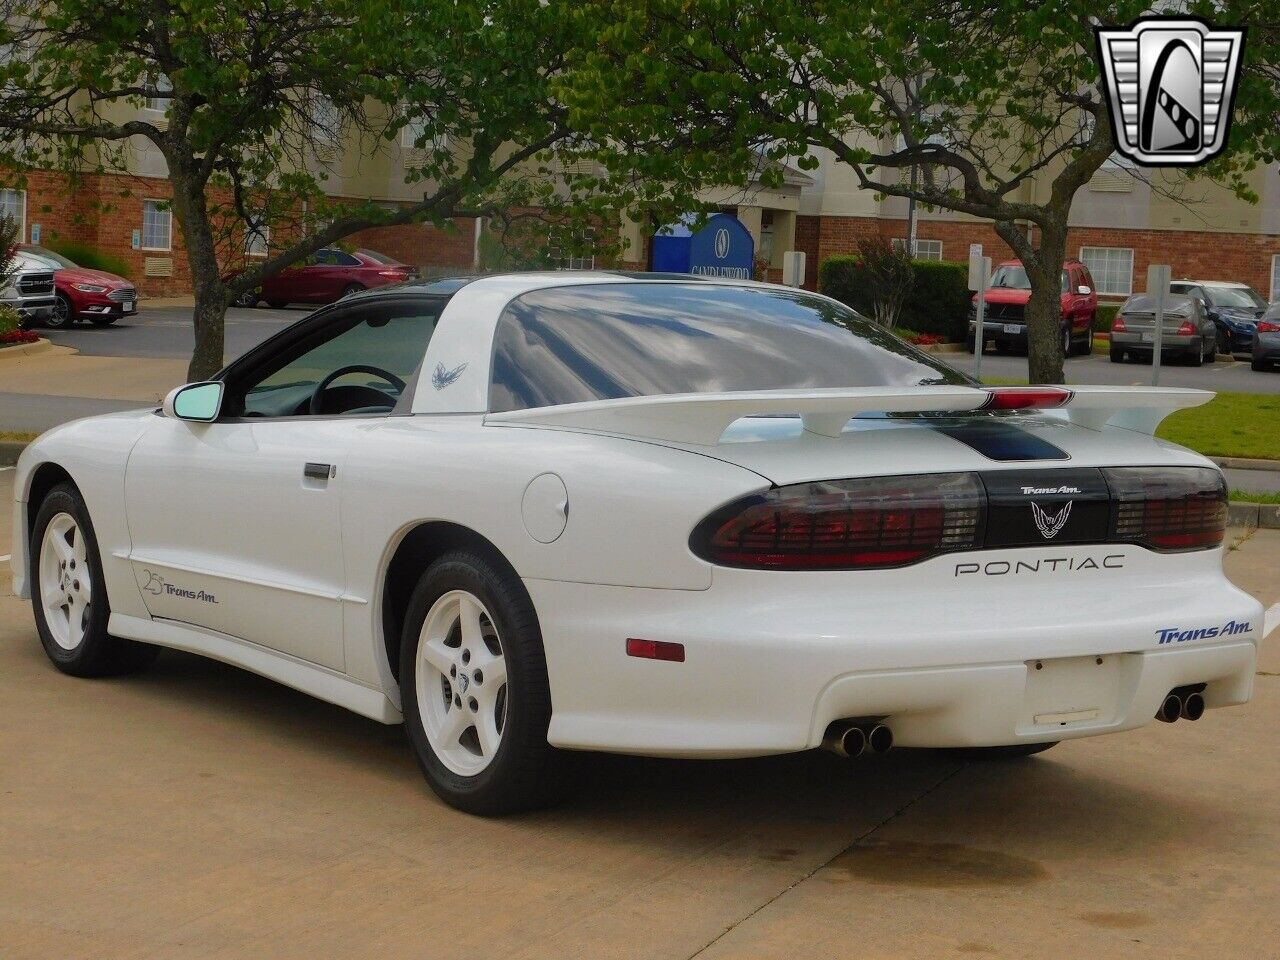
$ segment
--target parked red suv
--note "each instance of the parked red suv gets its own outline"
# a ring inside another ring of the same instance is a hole
[[[61,328],[69,326],[77,319],[87,319],[97,326],[108,326],[123,316],[131,315],[136,311],[137,291],[132,283],[120,276],[99,270],[81,267],[68,258],[44,247],[32,245],[23,245],[18,248],[30,255],[48,262],[55,272],[56,304],[53,313],[42,321],[46,327]]]
[[[292,303],[331,303],[352,292],[406,281],[414,275],[414,268],[365,248],[350,253],[337,249],[327,248],[318,251],[299,264],[285,269],[265,281],[260,290],[245,294],[236,303],[241,306],[255,306],[260,300],[275,308],[280,308]]]
[[[1000,353],[1016,349],[1026,352],[1027,332],[1025,309],[1031,294],[1031,285],[1027,273],[1019,260],[1001,262],[994,272],[985,293],[984,326],[984,351],[987,343],[994,341]],[[1068,357],[1075,353],[1087,354],[1092,352],[1092,331],[1098,304],[1096,290],[1088,269],[1082,262],[1072,259],[1064,262],[1061,275],[1061,305],[1063,353]],[[973,326],[976,322],[976,293],[969,309],[969,334],[967,343],[970,353],[974,350]]]

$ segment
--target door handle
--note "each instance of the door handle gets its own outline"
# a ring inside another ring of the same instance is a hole
[[[332,464],[313,462],[307,462],[304,467],[304,477],[308,479],[319,480],[328,480],[336,475],[336,467]]]

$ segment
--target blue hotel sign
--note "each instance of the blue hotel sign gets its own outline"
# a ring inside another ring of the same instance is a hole
[[[677,224],[666,228],[653,239],[653,269],[666,272],[679,272],[718,278],[752,279],[754,266],[754,241],[746,227],[734,217],[726,214],[716,214],[710,218],[702,229],[693,234],[684,224]]]

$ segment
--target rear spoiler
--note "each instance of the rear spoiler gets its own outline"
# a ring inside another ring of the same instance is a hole
[[[1097,386],[1069,387],[1011,387],[917,386],[754,391],[647,396],[594,401],[487,414],[485,425],[570,429],[698,445],[717,445],[728,427],[741,418],[759,416],[801,416],[805,431],[827,437],[839,437],[850,418],[864,413],[959,412],[982,410],[1020,410],[1052,414],[1097,431],[1109,425],[1151,434],[1165,417],[1179,409],[1202,405],[1214,397],[1213,392],[1190,389]]]

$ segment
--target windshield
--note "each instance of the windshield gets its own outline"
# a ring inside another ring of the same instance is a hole
[[[30,246],[22,248],[22,252],[34,257],[38,257],[52,264],[56,269],[71,268],[76,268],[78,265],[64,256],[46,248],[38,246]]]
[[[1218,307],[1249,309],[1262,309],[1267,306],[1267,302],[1249,287],[1232,287],[1205,285],[1204,289],[1211,305]]]
[[[1031,290],[1031,283],[1024,267],[1019,264],[1001,265],[993,274],[989,284],[989,288],[996,288],[1026,290]],[[1063,270],[1060,277],[1060,285],[1063,292],[1068,291],[1068,276],[1067,271]]]
[[[620,283],[556,287],[527,293],[509,303],[496,330],[490,397],[491,411],[499,412],[595,400],[685,393],[971,383],[970,378],[844,306],[806,293],[692,283]]]

